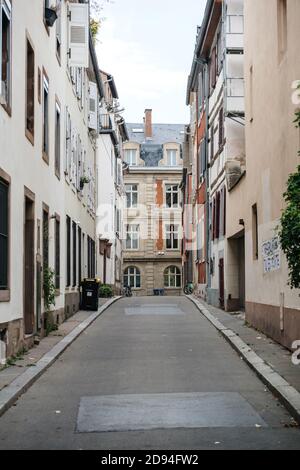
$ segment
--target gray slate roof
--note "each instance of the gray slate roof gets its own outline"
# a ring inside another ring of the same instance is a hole
[[[153,136],[151,140],[146,140],[144,133],[133,133],[133,129],[144,129],[144,124],[138,123],[137,124],[131,123],[126,123],[127,127],[129,136],[129,140],[142,144],[162,145],[168,142],[177,142],[182,144],[184,139],[184,134],[180,134],[185,128],[185,124],[153,124]]]
[[[181,132],[185,130],[185,125],[167,124],[153,124],[152,128],[153,132],[152,139],[146,139],[144,133],[144,132],[132,132],[137,129],[141,129],[144,131],[144,124],[138,123],[140,124],[126,123],[129,136],[129,141],[135,142],[141,144],[141,159],[145,161],[145,167],[157,167],[163,158],[163,145],[166,143],[175,143],[182,144],[184,139],[184,134]]]

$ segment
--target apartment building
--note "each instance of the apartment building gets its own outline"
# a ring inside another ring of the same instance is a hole
[[[97,142],[97,180],[102,182],[98,185],[97,202],[97,224],[96,231],[99,247],[97,251],[98,263],[98,274],[101,282],[112,286],[115,292],[119,294],[122,287],[122,251],[123,245],[122,234],[123,204],[125,196],[125,189],[123,179],[123,144],[129,138],[119,101],[119,97],[114,78],[111,74],[100,71],[101,78],[104,90],[104,98],[102,102],[100,112],[99,135]]]
[[[267,2],[256,0],[245,0],[245,76],[246,98],[246,145],[247,163],[246,188],[241,198],[241,193],[236,193],[236,207],[240,207],[239,218],[243,218],[245,224],[246,268],[246,320],[291,350],[293,341],[300,339],[300,304],[299,289],[292,290],[288,284],[288,269],[286,259],[278,243],[277,229],[285,203],[283,197],[289,175],[295,172],[299,163],[299,129],[295,128],[294,117],[300,103],[299,94],[296,90],[300,78],[299,43],[299,26],[300,4],[298,0],[271,0]]]
[[[89,5],[83,2],[30,0],[29,2],[0,0],[0,74],[1,80],[0,133],[0,339],[5,346],[7,355],[13,354],[23,346],[32,346],[36,333],[44,335],[51,322],[59,323],[79,309],[79,285],[82,278],[96,275],[95,236],[96,147],[98,130],[98,102],[103,93],[98,65],[89,31]],[[55,286],[55,306],[46,306],[45,293],[48,288]]]
[[[181,259],[182,219],[181,196],[180,186],[182,179],[182,143],[184,135],[184,125],[152,124],[152,110],[148,109],[145,112],[144,123],[128,124],[129,141],[124,144],[124,156],[127,167],[124,178],[126,195],[126,209],[124,215],[124,231],[125,237],[123,259],[123,279],[124,285],[130,285],[136,295],[153,295],[155,289],[164,290],[166,295],[180,295],[182,286],[182,264]]]
[[[192,171],[193,191],[193,225],[196,242],[194,278],[198,295],[214,305],[229,310],[243,308],[245,294],[241,284],[239,292],[236,292],[236,281],[231,271],[232,261],[228,256],[227,233],[227,216],[228,194],[244,175],[245,167],[244,106],[243,36],[244,30],[243,0],[208,0],[201,28],[198,28],[194,57],[187,92],[187,103],[191,108],[192,150],[194,154]],[[243,238],[243,226],[235,236],[239,238]]]

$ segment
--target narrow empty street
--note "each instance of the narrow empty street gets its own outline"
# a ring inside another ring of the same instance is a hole
[[[121,299],[113,305],[88,329],[73,343],[52,367],[0,419],[0,449],[239,449],[283,449],[300,448],[300,429],[290,427],[291,417],[247,366],[189,300],[183,297]]]

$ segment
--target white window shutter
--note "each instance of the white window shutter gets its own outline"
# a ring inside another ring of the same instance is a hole
[[[89,5],[87,4],[71,3],[73,4],[69,4],[69,12],[70,16],[69,27],[69,65],[71,66],[88,68],[89,64]]]
[[[97,87],[96,83],[92,82],[89,82],[89,128],[93,130],[98,130],[98,94]]]

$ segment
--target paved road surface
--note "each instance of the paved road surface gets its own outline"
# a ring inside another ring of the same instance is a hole
[[[300,448],[300,429],[290,427],[291,417],[220,335],[201,315],[191,302],[184,298],[125,298],[112,306],[91,326],[0,420],[0,449],[200,449],[269,449]]]

